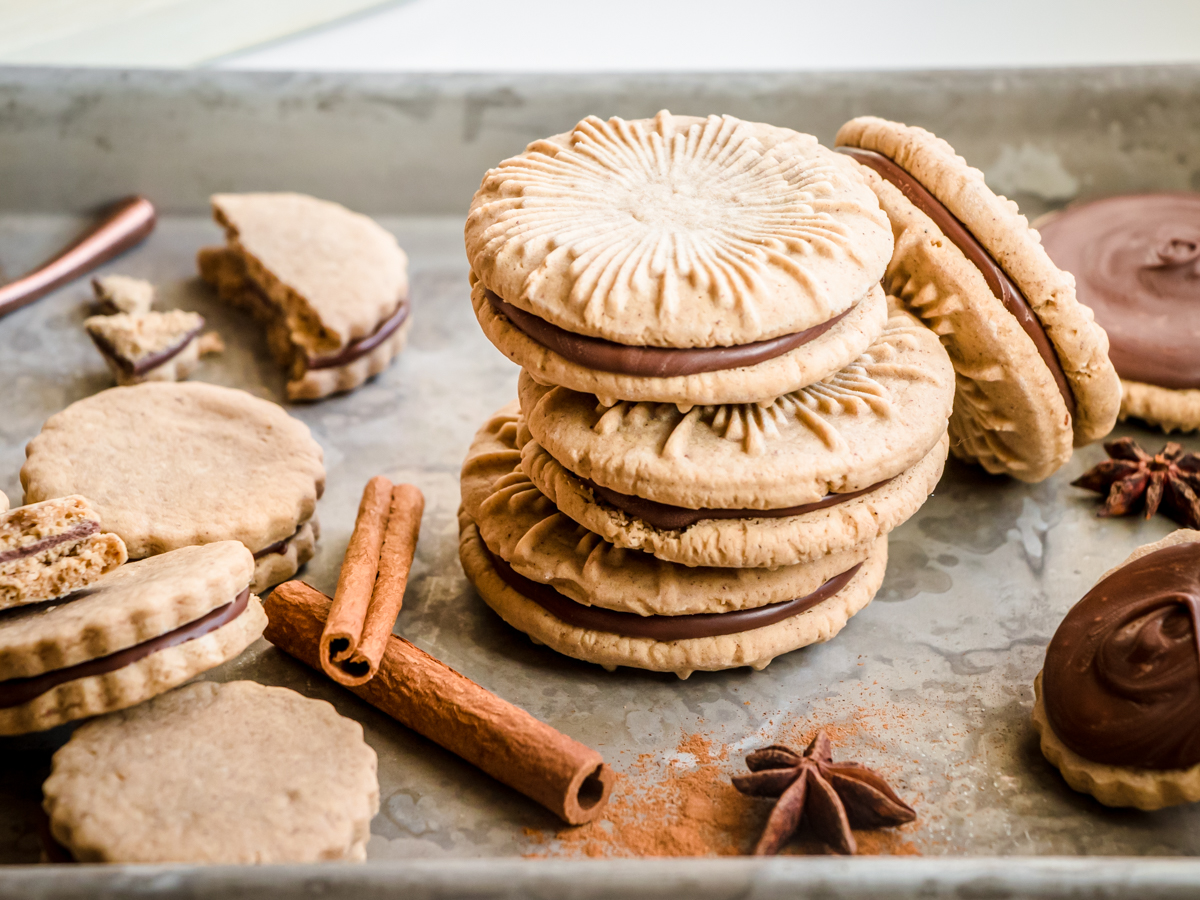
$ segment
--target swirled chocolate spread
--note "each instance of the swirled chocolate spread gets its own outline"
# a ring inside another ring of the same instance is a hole
[[[1072,417],[1076,415],[1076,402],[1056,351],[1043,326],[1019,288],[963,223],[912,175],[888,157],[871,150],[842,146],[836,150],[871,168],[901,191],[908,200],[935,223],[939,229],[982,274],[993,294],[1015,318],[1032,341],[1051,373]]]
[[[809,610],[844,588],[861,567],[861,563],[827,581],[814,592],[804,597],[756,608],[722,613],[709,613],[673,616],[655,615],[645,616],[580,604],[561,594],[551,586],[533,581],[517,573],[503,560],[489,553],[490,558],[498,574],[509,586],[560,620],[576,627],[634,637],[648,638],[662,642],[734,634],[774,624]]]
[[[1049,723],[1062,742],[1084,758],[1103,764],[1153,769],[1182,769],[1200,762],[1200,544],[1189,542],[1161,549],[1128,564],[1095,586],[1067,615],[1050,643],[1043,670],[1043,698]]]
[[[491,306],[531,339],[570,361],[590,369],[641,377],[675,377],[751,366],[779,357],[821,336],[848,314],[850,309],[823,323],[803,331],[749,344],[706,348],[675,348],[627,345],[570,332],[510,304],[489,290],[486,296]]]
[[[0,681],[0,709],[10,708],[27,702],[62,684],[79,679],[115,671],[140,660],[156,652],[202,637],[235,619],[246,610],[251,592],[248,586],[233,601],[211,611],[200,618],[167,633],[112,654],[34,676]]]
[[[1071,272],[1076,278],[1078,299],[1093,310],[1096,319],[1109,335],[1109,357],[1121,378],[1172,389],[1200,389],[1200,192],[1119,196],[1067,208],[1039,228],[1045,249],[1057,266]]]
[[[585,479],[580,479],[604,502],[656,528],[667,530],[685,529],[703,520],[724,519],[779,518],[796,516],[826,508],[863,496],[889,483],[892,479],[881,481],[859,491],[829,494],[815,502],[786,508],[766,509],[692,509],[674,506],[632,495],[617,492]]]

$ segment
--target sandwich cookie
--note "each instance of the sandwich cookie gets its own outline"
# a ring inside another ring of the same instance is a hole
[[[75,403],[49,419],[26,449],[27,459],[21,474],[27,500],[34,501],[76,493],[88,497],[105,530],[123,538],[132,559],[142,558],[189,545],[228,540],[241,541],[257,558],[252,588],[257,593],[289,577],[311,557],[317,532],[314,511],[325,481],[321,447],[312,439],[308,428],[277,405],[241,391],[207,384],[153,382],[131,387],[115,387]]]
[[[662,111],[653,120],[585,119],[570,132],[542,140],[487,173],[471,205],[465,231],[476,315],[488,339],[539,381],[593,394],[610,404],[619,400],[651,400],[685,405],[767,401],[836,372],[870,346],[886,324],[886,303],[878,284],[892,252],[891,231],[875,197],[859,173],[809,135],[728,117],[678,117]]]
[[[839,149],[860,163],[891,222],[897,246],[883,282],[886,291],[899,297],[940,336],[955,366],[959,385],[950,425],[951,451],[961,458],[1032,483],[1045,479],[1069,459],[1073,448],[1105,436],[1115,423],[1120,401],[1120,383],[1107,356],[1108,340],[1088,308],[1076,301],[1073,279],[1053,264],[1015,204],[991,192],[979,171],[972,168],[946,143],[925,130],[868,116],[845,123],[836,137]]]
[[[524,436],[515,403],[499,411],[478,433],[462,470],[461,553],[464,567],[485,601],[510,624],[564,654],[615,668],[618,664],[678,673],[683,678],[698,669],[714,670],[749,665],[762,669],[777,655],[831,637],[875,595],[886,563],[886,538],[831,554],[807,565],[766,568],[683,567],[640,552],[615,547],[558,512],[521,471],[519,445]]]
[[[1108,572],[1068,613],[1049,644],[1043,669],[1035,681],[1034,723],[1040,734],[1042,752],[1062,773],[1069,785],[1109,806],[1132,806],[1146,811],[1200,800],[1200,531],[1180,530],[1157,542],[1139,548],[1124,563]]]
[[[266,326],[268,342],[276,362],[288,372],[287,397],[292,400],[312,400],[351,390],[382,371],[404,347],[411,324],[406,255],[392,235],[372,220],[335,203],[293,193],[217,194],[212,197],[213,217],[226,230],[227,246],[202,249],[197,257],[201,278],[215,286],[221,299],[246,310]]]
[[[85,328],[119,385],[131,385],[149,381],[182,381],[193,373],[202,355],[224,349],[219,337],[214,333],[201,336],[206,321],[197,313],[180,310],[155,312],[93,316],[84,321]]]
[[[84,497],[74,495],[24,506],[4,513],[8,501],[0,502],[0,610],[53,599],[81,590],[126,561],[128,552],[120,537],[114,534],[102,534],[100,518]]]
[[[370,823],[379,806],[376,753],[364,742],[362,726],[338,714],[330,703],[306,698],[289,689],[238,681],[222,684],[203,682],[180,688],[143,705],[84,724],[54,756],[50,775],[42,788],[52,836],[79,862],[261,864],[365,859]]]
[[[1036,221],[1044,247],[1054,263],[1075,276],[1078,299],[1091,309],[1110,339],[1109,355],[1123,385],[1121,416],[1138,418],[1172,432],[1200,430],[1200,255],[1200,193],[1165,193],[1119,196],[1074,206]]]
[[[618,546],[649,551],[660,558],[692,566],[777,566],[811,562],[826,554],[869,543],[906,520],[922,505],[939,480],[947,453],[946,430],[954,395],[954,371],[936,336],[907,313],[897,309],[882,337],[864,354],[837,374],[763,405],[698,406],[682,413],[675,405],[622,402],[606,409],[590,396],[559,387],[544,388],[523,372],[519,382],[520,402],[533,439],[523,445],[524,472],[567,515]]]
[[[132,706],[169,689],[236,656],[260,636],[266,624],[265,612],[249,588],[254,566],[251,554],[238,542],[224,541],[197,547],[187,547],[117,568],[74,598],[6,612],[0,618],[0,734],[16,734],[46,730],[66,722]]]

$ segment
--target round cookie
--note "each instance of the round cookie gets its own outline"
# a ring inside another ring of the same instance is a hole
[[[241,681],[222,684],[203,682],[180,688],[139,707],[85,724],[54,755],[51,773],[43,788],[51,834],[80,862],[137,863],[294,863],[364,859],[371,821],[379,806],[376,753],[364,742],[362,726],[338,714],[329,703],[306,698],[288,689]]]
[[[133,706],[241,654],[263,631],[267,619],[257,598],[249,591],[254,559],[239,542],[225,541],[180,549],[116,568],[77,598],[15,610],[0,619],[0,734],[17,734],[45,730],[70,721]]]
[[[1104,804],[1150,810],[1200,800],[1200,531],[1180,530],[1159,541],[1139,548],[1124,563],[1105,573],[1088,594],[1069,611],[1050,643],[1042,672],[1036,677],[1033,721],[1039,733],[1042,752],[1075,790],[1088,793]]]
[[[934,450],[944,434],[954,391],[953,370],[936,336],[909,314],[897,309],[880,339],[851,365],[823,381],[764,404],[706,406],[680,411],[675,405],[623,402],[605,410],[594,398],[562,388],[544,388],[523,372],[519,383],[520,405],[536,442],[572,473],[611,491],[686,509],[769,510],[820,502],[830,493],[849,493],[871,488],[917,465]]]
[[[91,499],[105,531],[120,535],[134,560],[192,544],[238,539],[255,554],[295,536],[312,516],[325,484],[322,452],[305,425],[276,405],[239,390],[199,383],[148,383],[110,389],[75,403],[49,419],[26,449],[27,459],[21,473],[27,503],[78,492]],[[281,581],[296,571],[274,565],[270,577]],[[301,548],[297,548],[296,563],[303,564]],[[256,590],[270,586],[256,579]]]
[[[972,168],[946,143],[925,130],[863,116],[841,126],[836,141],[863,164],[864,175],[891,220],[896,246],[883,285],[939,334],[955,365],[959,383],[950,429],[952,453],[996,473],[1006,473],[1030,483],[1045,479],[1071,457],[1072,448],[1103,437],[1114,425],[1120,402],[1120,383],[1107,356],[1108,340],[1087,307],[1076,301],[1073,279],[1053,264],[1015,204],[991,192],[979,171]]]
[[[1072,206],[1034,222],[1050,259],[1075,276],[1078,300],[1092,310],[1110,340],[1109,356],[1123,384],[1121,418],[1134,417],[1167,430],[1200,430],[1200,366],[1195,348],[1200,344],[1200,193],[1164,193],[1117,196]]]
[[[629,121],[588,117],[569,132],[535,142],[487,173],[472,202],[465,229],[466,250],[477,285],[473,302],[485,332],[500,349],[542,378],[608,397],[683,402],[743,402],[766,399],[825,376],[853,359],[882,327],[883,315],[876,288],[892,250],[891,233],[877,200],[856,171],[809,135],[725,116],[681,117],[662,111],[653,119]]]
[[[460,557],[464,570],[485,602],[509,625],[529,635],[533,640],[567,656],[598,664],[611,671],[620,665],[673,673],[685,679],[694,671],[713,671],[746,666],[763,669],[777,656],[808,645],[828,640],[837,634],[848,620],[868,604],[881,584],[886,566],[887,537],[879,538],[866,559],[835,593],[803,612],[765,626],[731,634],[671,640],[629,636],[568,624],[515,588],[499,573],[495,562],[466,511],[460,512]]]
[[[686,567],[658,559],[649,554],[615,547],[562,514],[524,475],[515,447],[523,435],[514,426],[515,403],[498,412],[477,434],[462,469],[463,509],[476,525],[488,550],[522,576],[551,588],[578,604],[642,616],[691,616],[754,609],[807,596],[864,561],[872,551],[874,541],[843,549],[802,565],[761,568]]]

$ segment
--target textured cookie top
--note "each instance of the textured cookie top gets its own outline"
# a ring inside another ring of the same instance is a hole
[[[254,572],[254,558],[244,546],[233,540],[193,547],[188,547],[116,568],[84,592],[61,602],[12,611],[0,616],[0,680],[29,677],[105,656],[167,633],[233,601],[249,584]]]
[[[150,383],[110,389],[75,403],[49,419],[26,449],[27,459],[21,473],[27,500],[34,501],[75,493],[89,497],[106,530],[121,535],[134,559],[180,547],[222,540],[240,540],[254,552],[289,536],[312,515],[324,484],[323,453],[306,426],[277,405],[239,390],[199,383]]]
[[[1072,422],[1076,446],[1106,435],[1116,421],[1120,400],[1120,383],[1108,357],[1108,337],[1095,322],[1091,310],[1076,301],[1074,277],[1056,267],[1041,245],[1039,233],[1031,227],[1014,202],[996,194],[987,186],[983,173],[958,156],[951,145],[926,130],[873,117],[859,117],[843,125],[837,134],[836,144],[872,150],[890,158],[935,196],[971,233],[1018,286],[1052,344],[1078,407]]]
[[[54,836],[67,845],[79,861],[245,863],[311,862],[347,858],[365,843],[379,799],[375,752],[364,742],[362,726],[338,714],[330,703],[306,698],[288,689],[243,681],[220,684],[206,682],[185,686],[141,705],[86,723],[54,754],[52,771],[43,789]]]
[[[539,141],[487,173],[473,201],[465,229],[467,256],[481,282],[505,301],[569,331],[631,345],[703,347],[743,344],[812,328],[847,309],[880,280],[892,250],[891,231],[875,197],[854,169],[807,134],[723,116],[683,117],[664,112],[645,120],[586,118],[570,132]]]
[[[862,490],[896,475],[925,457],[946,431],[955,389],[953,368],[936,335],[906,312],[895,310],[881,338],[847,368],[811,386],[777,398],[773,403],[699,406],[683,411],[671,404],[620,402],[607,409],[590,396],[562,388],[538,385],[523,371],[519,384],[520,401],[530,429],[537,442],[568,470],[615,491],[690,509],[770,509],[816,502],[827,494]]]
[[[408,294],[407,257],[392,235],[368,217],[351,211],[339,204],[293,193],[215,194],[211,199],[215,219],[225,228],[230,247],[244,256],[249,275],[265,293],[287,310],[290,318],[316,320],[302,323],[313,340],[304,342],[311,352],[331,352],[374,332]]]
[[[93,316],[85,320],[84,327],[93,338],[98,339],[103,349],[134,365],[180,348],[196,336],[206,323],[198,313],[175,309],[165,312],[155,312]]]
[[[831,579],[866,559],[874,542],[828,554],[809,564],[764,568],[690,567],[658,559],[648,553],[615,547],[558,511],[521,470],[520,445],[526,441],[515,402],[499,410],[478,432],[464,462],[462,473],[462,501],[489,550],[526,577],[549,585],[579,603],[641,615],[685,615],[750,609],[807,596]]]

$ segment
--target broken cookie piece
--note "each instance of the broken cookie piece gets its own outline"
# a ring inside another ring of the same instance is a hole
[[[177,381],[186,379],[194,370],[201,354],[223,350],[223,345],[216,335],[199,336],[206,322],[198,313],[180,310],[166,312],[152,312],[140,315],[122,313],[110,316],[95,316],[85,320],[85,328],[113,373],[119,385],[130,385],[148,381]]]
[[[217,194],[212,199],[214,219],[226,230],[227,246],[204,248],[197,254],[201,278],[216,287],[220,299],[247,311],[266,326],[271,355],[288,373],[287,395],[290,400],[312,400],[353,389],[385,369],[404,346],[410,324],[406,255],[391,234],[369,218],[336,204],[297,193]]]
[[[54,599],[84,588],[127,560],[126,544],[115,534],[101,533],[100,516],[81,495],[72,495],[15,508],[0,516],[0,610]]]
[[[91,279],[99,311],[103,314],[108,315],[123,313],[138,315],[150,313],[155,296],[155,290],[153,284],[145,280],[119,275],[111,275]]]

